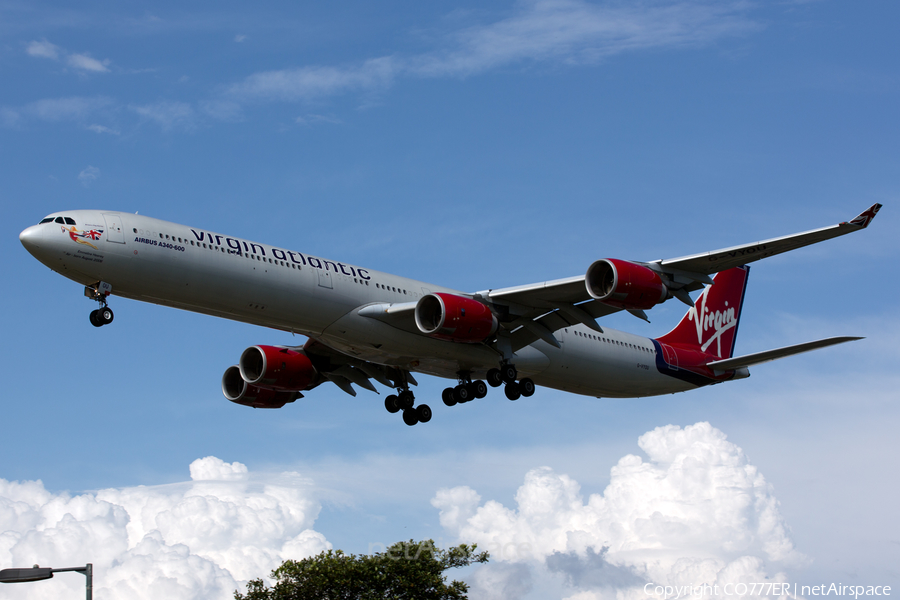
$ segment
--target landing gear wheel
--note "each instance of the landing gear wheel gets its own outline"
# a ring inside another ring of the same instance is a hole
[[[533,395],[535,391],[535,385],[533,381],[529,378],[524,378],[518,382],[520,392],[523,397],[529,397]]]
[[[500,370],[495,368],[491,368],[493,369],[489,369],[486,375],[487,383],[492,387],[499,387],[503,382],[502,376]]]
[[[453,388],[445,388],[442,393],[442,400],[445,405],[449,406],[453,406],[457,404],[457,401],[455,397]]]
[[[454,388],[454,397],[458,403],[463,403],[467,402],[472,399],[472,395],[469,389],[466,384],[461,384]]]
[[[432,416],[432,412],[430,408],[427,404],[422,404],[414,409],[417,418],[420,423],[425,423],[431,420]]]
[[[395,395],[391,394],[386,397],[384,403],[386,408],[388,412],[393,414],[400,411],[400,407],[398,403],[399,398]]]
[[[517,370],[515,366],[511,364],[505,364],[501,366],[500,371],[503,383],[510,384],[516,381],[518,375]]]
[[[100,310],[92,310],[89,316],[89,319],[91,324],[96,327],[100,327],[104,324],[100,320],[99,316]]]
[[[488,388],[484,381],[479,380],[472,383],[472,387],[474,398],[481,399],[487,396]]]
[[[408,390],[404,390],[400,392],[398,399],[399,399],[398,404],[399,407],[405,410],[410,409],[413,407],[415,400],[414,396],[412,392]]]
[[[103,326],[112,322],[114,318],[114,314],[112,310],[107,307],[103,307],[97,311],[97,319]]]
[[[515,382],[506,384],[504,392],[507,398],[512,401],[518,400],[521,395],[520,385]]]
[[[416,425],[419,421],[418,415],[416,410],[412,408],[408,408],[403,410],[402,417],[404,422],[409,426]]]

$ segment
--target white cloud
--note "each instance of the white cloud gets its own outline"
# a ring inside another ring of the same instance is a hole
[[[466,76],[527,61],[568,64],[591,63],[622,52],[664,47],[678,47],[708,44],[724,37],[744,33],[758,27],[745,16],[745,4],[736,2],[625,3],[611,6],[576,0],[533,0],[519,3],[512,15],[489,24],[470,27],[446,36],[446,48],[410,57],[389,56],[368,60],[359,65],[344,67],[312,66],[256,73],[230,88],[229,95],[246,100],[303,101],[350,92],[380,90],[391,84],[398,75],[421,77]]]
[[[108,65],[112,62],[108,59],[101,61],[96,59],[85,53],[69,53],[64,49],[51,43],[45,39],[41,41],[31,41],[26,48],[27,54],[34,57],[46,58],[54,60],[59,60],[61,56],[65,56],[65,62],[71,67],[80,71],[103,72],[109,72]]]
[[[192,129],[194,126],[194,110],[189,104],[181,102],[159,102],[154,104],[131,106],[129,108],[142,117],[156,122],[161,126],[163,130],[169,130],[177,126],[186,129]]]
[[[387,87],[392,81],[396,71],[395,61],[390,56],[368,60],[358,67],[335,68],[318,66],[257,73],[248,77],[242,82],[233,86],[228,90],[231,96],[248,100],[253,99],[283,101],[314,100],[321,97],[353,91],[370,91]]]
[[[91,183],[96,180],[100,177],[100,171],[97,167],[89,166],[83,170],[79,173],[78,178],[81,183],[86,187]]]
[[[738,34],[754,27],[743,15],[742,5],[735,3],[682,2],[676,3],[648,3],[644,2],[606,5],[574,0],[534,0],[520,3],[520,10],[507,18],[488,25],[471,27],[452,36],[454,42],[448,50],[423,56],[411,62],[411,70],[424,75],[467,75],[525,60],[571,63],[592,62],[617,53],[652,48],[705,44],[725,36]]]
[[[33,102],[24,107],[24,112],[32,116],[46,121],[77,120],[85,119],[88,115],[109,107],[114,103],[111,99],[104,97],[76,97],[71,97],[51,99],[44,99]]]
[[[106,133],[114,135],[118,135],[121,133],[117,130],[115,130],[102,125],[96,124],[91,124],[86,128],[99,134]]]
[[[239,34],[235,35],[234,41],[238,43],[244,42],[248,37],[247,35],[242,34]]]
[[[33,41],[29,43],[26,49],[27,54],[34,57],[47,58],[54,60],[57,60],[61,49],[57,46],[49,42],[46,39],[41,41]]]
[[[319,123],[342,124],[341,120],[333,116],[328,115],[309,114],[295,118],[296,124],[307,126]]]
[[[310,482],[293,472],[267,478],[255,477],[244,465],[209,457],[191,463],[191,483],[104,490],[76,496],[49,493],[40,482],[10,482],[0,479],[0,565],[74,566],[93,563],[95,596],[112,599],[185,599],[228,598],[249,579],[266,575],[286,558],[303,558],[331,547],[322,534],[311,529],[320,509],[310,490]],[[83,579],[57,576],[53,585],[40,584],[4,587],[9,598],[56,598],[64,596],[75,597],[84,586]]]
[[[72,54],[67,57],[66,61],[68,65],[74,68],[86,71],[101,72],[108,72],[109,70],[106,66],[111,62],[107,59],[102,61],[93,58],[86,54]]]
[[[546,467],[529,470],[515,497],[515,510],[491,500],[483,503],[475,491],[465,486],[439,490],[431,503],[440,510],[440,524],[453,536],[490,551],[494,563],[536,565],[566,575],[572,586],[588,591],[616,582],[625,597],[644,597],[641,587],[645,581],[669,584],[728,582],[750,575],[777,579],[783,575],[768,573],[766,565],[771,562],[788,566],[804,564],[805,558],[795,550],[769,484],[736,445],[727,441],[725,435],[705,422],[683,428],[672,425],[658,428],[639,437],[638,444],[650,459],[646,462],[636,455],[626,455],[612,468],[609,484],[603,493],[583,497],[577,482]]]

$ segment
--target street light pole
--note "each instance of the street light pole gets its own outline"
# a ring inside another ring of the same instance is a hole
[[[15,568],[0,570],[0,583],[7,583],[30,582],[53,578],[53,573],[64,572],[80,572],[86,576],[86,600],[92,600],[92,564],[88,563],[83,567],[75,567],[54,569],[52,568],[42,568],[35,564],[33,568]]]

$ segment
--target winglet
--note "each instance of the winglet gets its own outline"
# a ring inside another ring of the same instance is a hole
[[[876,203],[850,221],[849,224],[858,226],[865,229],[875,217],[883,205]]]

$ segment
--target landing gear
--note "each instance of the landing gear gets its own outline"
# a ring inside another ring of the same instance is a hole
[[[472,381],[470,373],[466,371],[461,371],[457,375],[459,381],[458,385],[452,388],[445,388],[442,393],[442,400],[446,406],[451,406],[468,402],[474,399],[479,399],[484,398],[487,394],[488,388],[484,381],[478,380]]]
[[[96,327],[100,327],[108,324],[112,322],[114,318],[114,314],[107,304],[107,298],[111,292],[112,286],[104,282],[99,282],[97,285],[85,287],[85,296],[100,302],[100,308],[91,312],[89,316],[90,323]]]
[[[394,414],[400,411],[401,409],[399,405],[399,399],[397,395],[391,394],[386,397],[384,402],[386,410],[390,413]]]
[[[425,423],[431,420],[432,416],[432,412],[429,406],[424,404],[415,407],[415,397],[413,393],[409,388],[408,382],[404,380],[398,384],[398,393],[389,395],[385,399],[385,409],[392,414],[402,411],[402,419],[407,425],[412,426],[418,423]]]
[[[535,391],[535,383],[529,378],[523,378],[517,381],[518,377],[518,373],[515,366],[507,362],[503,362],[498,369],[492,369],[488,371],[487,376],[488,382],[494,387],[505,384],[504,392],[507,398],[512,401],[518,400],[521,397],[529,397],[533,395]]]

